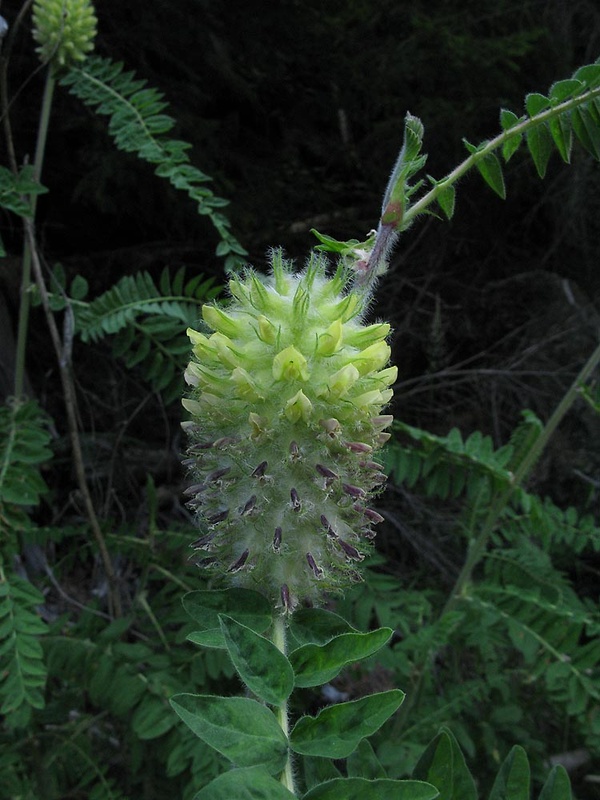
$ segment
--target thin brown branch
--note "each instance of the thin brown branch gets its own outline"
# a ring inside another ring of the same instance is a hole
[[[122,616],[122,608],[117,578],[96,513],[85,475],[85,471],[77,420],[77,402],[68,355],[62,343],[55,319],[50,307],[48,294],[38,253],[32,221],[24,218],[26,239],[31,252],[32,266],[57,359],[67,415],[69,433],[77,483],[82,496],[87,517],[101,557],[109,585],[108,597],[110,615],[117,617]]]

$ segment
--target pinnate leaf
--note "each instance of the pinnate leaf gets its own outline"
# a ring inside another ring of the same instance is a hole
[[[290,654],[290,661],[296,676],[296,687],[308,687],[321,685],[333,679],[345,665],[370,657],[389,641],[393,632],[390,628],[382,628],[368,633],[346,633],[335,637],[324,645],[308,644],[297,649]]]
[[[362,739],[375,733],[383,724],[400,706],[405,696],[402,691],[396,689],[376,694],[356,700],[327,707],[314,717],[304,716],[296,724],[291,734],[290,741],[292,749],[297,753],[332,758],[344,758],[350,755]]]
[[[284,768],[287,757],[287,745],[286,738],[274,715],[267,707],[252,699],[240,697],[223,697],[206,695],[180,694],[174,696],[170,702],[175,711],[194,733],[198,737],[237,765],[244,767],[255,766],[262,766],[271,774],[276,774]]]

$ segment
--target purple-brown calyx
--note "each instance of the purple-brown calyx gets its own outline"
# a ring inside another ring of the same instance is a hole
[[[229,513],[228,509],[222,511],[215,514],[208,518],[208,524],[217,524],[227,519]]]
[[[290,491],[290,500],[293,511],[299,511],[301,507],[301,502],[297,491],[294,487]]]
[[[333,538],[337,538],[337,535],[333,529],[329,521],[325,515],[320,515],[320,521],[326,532],[329,537]]]
[[[242,569],[245,565],[249,555],[249,551],[247,548],[236,561],[229,566],[228,571],[230,573],[235,573]]]
[[[341,539],[338,539],[338,543],[348,558],[355,561],[361,561],[364,559],[364,555],[361,553],[353,546]]]
[[[306,559],[309,566],[314,573],[315,577],[319,579],[323,577],[323,571],[317,564],[314,558],[310,552],[306,552]]]
[[[268,462],[265,460],[260,463],[253,471],[250,477],[261,478],[265,475],[266,470],[268,466]]]

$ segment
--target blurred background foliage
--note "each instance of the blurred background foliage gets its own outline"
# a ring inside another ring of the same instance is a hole
[[[253,265],[262,268],[268,247],[279,245],[301,262],[314,242],[312,227],[340,239],[363,238],[378,220],[382,193],[400,145],[406,111],[419,115],[425,126],[426,171],[439,179],[464,157],[463,136],[475,143],[496,134],[501,106],[521,114],[524,94],[542,90],[600,55],[600,9],[594,0],[416,0],[410,3],[358,0],[289,0],[222,3],[215,0],[102,0],[96,52],[121,62],[166,94],[180,139],[193,143],[192,161],[213,178],[214,191],[232,202],[225,210]],[[103,769],[98,797],[160,798],[188,784],[183,769],[207,777],[218,768],[185,739],[165,744],[172,731],[153,728],[168,694],[191,684],[221,687],[232,678],[214,657],[188,659],[182,640],[178,594],[200,580],[185,551],[192,522],[182,502],[180,407],[151,391],[135,368],[126,368],[104,343],[75,343],[74,361],[87,473],[97,510],[119,565],[127,614],[124,626],[105,630],[102,576],[97,559],[77,533],[85,522],[73,483],[59,382],[41,311],[34,311],[27,366],[30,388],[53,419],[54,467],[47,477],[51,492],[34,515],[37,531],[21,555],[24,571],[44,583],[53,631],[63,631],[64,619],[77,619],[78,642],[90,642],[88,652],[63,650],[53,638],[47,646],[54,700],[21,751],[32,744],[36,770],[60,758],[48,743],[53,709],[66,706],[77,687],[77,669],[85,670],[88,717],[60,719],[64,740],[81,742],[83,726],[92,729],[90,752],[77,751],[83,765],[68,765],[41,797],[92,797],[83,778],[96,731],[102,729]],[[580,148],[569,167],[552,158],[545,181],[540,183],[530,160],[516,155],[506,169],[508,200],[503,203],[474,175],[458,187],[456,216],[448,223],[425,217],[401,240],[373,306],[373,316],[393,323],[393,360],[400,367],[393,412],[403,421],[444,436],[455,425],[465,435],[480,429],[499,446],[507,440],[526,406],[545,419],[597,341],[600,285],[600,171]],[[68,281],[83,275],[95,297],[125,276],[145,270],[158,282],[165,267],[224,282],[214,229],[187,198],[156,178],[148,165],[111,147],[104,121],[63,90],[56,95],[43,180],[50,192],[38,200],[38,232],[48,266],[60,263]],[[428,592],[450,587],[463,559],[453,530],[452,502],[431,501],[392,483],[381,503],[388,520],[379,530],[380,572],[421,591],[410,613],[426,615]],[[600,428],[597,415],[581,406],[560,430],[529,488],[597,516],[600,487]],[[8,66],[11,126],[20,163],[33,153],[42,80],[29,36],[17,37]],[[0,394],[10,394],[11,330],[18,309],[20,230],[14,219],[2,212],[0,226],[9,256],[0,262]],[[584,598],[597,601],[600,562],[597,553],[562,564]],[[124,734],[128,691],[145,669],[151,670],[151,699]],[[574,741],[548,722],[545,744],[535,743],[541,761]],[[92,676],[99,664],[119,672],[121,707]],[[502,723],[527,743],[536,724]],[[135,765],[128,776],[109,733]],[[135,780],[154,758],[159,767]],[[10,25],[15,8],[1,8]],[[499,742],[492,738],[484,745],[491,754]],[[149,742],[143,755],[139,731]],[[533,701],[524,716],[537,713]]]

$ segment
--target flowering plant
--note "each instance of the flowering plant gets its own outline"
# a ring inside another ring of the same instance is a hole
[[[403,146],[386,191],[378,229],[363,242],[338,242],[318,233],[320,247],[341,257],[332,277],[321,252],[312,252],[304,269],[296,274],[278,250],[271,254],[271,275],[264,277],[249,269],[229,280],[229,304],[203,306],[204,331],[189,329],[194,356],[185,374],[192,391],[183,403],[191,418],[184,424],[191,441],[186,462],[194,481],[187,491],[202,530],[191,548],[217,588],[186,594],[183,605],[200,628],[187,637],[198,646],[225,649],[248,693],[244,697],[180,694],[171,699],[172,707],[195,734],[234,765],[198,793],[195,800],[240,798],[326,800],[431,799],[476,800],[477,790],[452,731],[443,727],[418,761],[410,780],[389,779],[368,740],[399,709],[406,695],[398,688],[323,707],[316,716],[306,715],[290,724],[289,704],[293,689],[316,688],[334,679],[344,667],[376,654],[393,636],[390,627],[361,633],[323,605],[326,592],[339,591],[360,578],[359,567],[373,539],[373,525],[383,519],[371,505],[385,478],[377,450],[385,443],[393,417],[385,412],[398,371],[389,360],[388,323],[366,321],[370,300],[397,236],[435,201],[448,218],[454,213],[454,182],[474,165],[494,191],[505,194],[497,148],[509,159],[524,134],[547,124],[562,155],[571,102],[567,94],[579,85],[578,98],[595,103],[600,89],[600,66],[596,65],[555,87],[530,119],[502,113],[503,134],[477,148],[468,145],[469,158],[414,203],[410,200],[424,182],[408,183],[426,160],[420,153],[423,127],[417,118],[407,114]],[[449,613],[482,556],[501,509],[532,466],[557,423],[574,399],[568,394],[494,506],[472,548],[443,614]],[[504,761],[489,798],[516,800],[529,795],[529,766],[524,749],[515,746]],[[542,790],[540,800],[567,800],[571,795],[566,770],[555,766]],[[546,169],[535,138],[527,140],[540,175]],[[584,368],[586,377],[600,359],[599,347]]]

